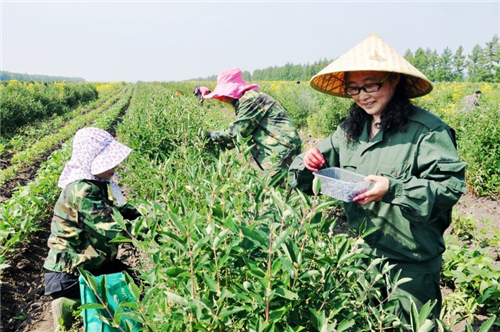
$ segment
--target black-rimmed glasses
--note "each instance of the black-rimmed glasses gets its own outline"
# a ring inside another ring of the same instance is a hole
[[[379,83],[372,83],[366,84],[360,87],[350,87],[346,86],[345,91],[349,96],[353,96],[358,95],[361,91],[362,90],[367,93],[373,93],[378,92],[390,75],[392,73],[388,73]]]

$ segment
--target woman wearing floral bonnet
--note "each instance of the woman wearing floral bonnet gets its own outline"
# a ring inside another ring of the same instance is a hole
[[[67,329],[71,324],[71,311],[77,308],[80,301],[80,293],[78,281],[79,274],[78,267],[86,270],[95,275],[107,274],[128,270],[128,266],[117,260],[118,244],[109,241],[118,236],[141,236],[133,233],[134,220],[141,215],[134,207],[126,203],[119,186],[113,179],[117,166],[129,155],[132,150],[114,139],[109,133],[101,129],[89,127],[79,130],[74,136],[72,157],[66,165],[57,184],[63,190],[55,205],[48,245],[50,249],[44,263],[45,275],[45,295],[50,295],[53,299],[53,313],[55,327],[61,317]],[[113,216],[115,209],[122,215],[127,226],[126,230],[122,229],[114,220]]]
[[[338,97],[353,99],[346,118],[341,122],[333,134],[295,159],[289,169],[290,183],[297,188],[311,194],[313,172],[323,168],[337,167],[362,174],[372,183],[369,189],[355,197],[352,202],[344,204],[350,226],[357,230],[365,222],[367,229],[377,227],[376,231],[365,237],[366,253],[372,257],[383,258],[395,266],[390,272],[392,277],[401,270],[400,278],[411,278],[411,281],[402,284],[390,295],[390,299],[398,299],[397,314],[403,324],[410,324],[411,301],[417,305],[419,311],[428,300],[435,303],[430,317],[438,319],[441,308],[441,295],[439,283],[444,247],[443,233],[450,224],[452,208],[466,190],[464,178],[465,164],[460,161],[456,148],[453,129],[432,113],[413,105],[410,100],[430,93],[433,88],[431,82],[405,59],[376,35],[372,34],[356,46],[326,67],[311,79],[310,85],[318,91]]]

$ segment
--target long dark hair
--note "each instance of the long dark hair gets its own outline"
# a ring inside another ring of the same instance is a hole
[[[406,94],[406,77],[404,74],[400,74],[400,80],[396,87],[393,97],[388,103],[381,116],[381,129],[387,131],[394,132],[398,131],[405,132],[409,117],[413,114],[413,106]],[[349,109],[349,114],[342,124],[345,131],[348,142],[356,141],[362,132],[363,129],[366,122],[372,120],[372,116],[368,114],[354,102]]]

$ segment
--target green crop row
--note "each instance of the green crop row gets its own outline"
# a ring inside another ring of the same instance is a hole
[[[122,85],[119,89],[117,85],[115,90],[107,90],[106,93],[99,94],[99,99],[94,100],[71,111],[60,115],[56,115],[44,120],[30,123],[18,129],[16,133],[11,138],[7,139],[2,137],[2,141],[0,144],[0,157],[4,158],[10,155],[18,152],[33,144],[40,139],[57,131],[72,119],[80,115],[88,112],[95,108],[100,108],[105,102],[113,99],[125,90],[126,86]]]
[[[1,84],[0,96],[2,107],[2,121],[10,125],[2,127],[2,136],[15,133],[18,128],[26,124],[41,120],[51,116],[54,114],[60,115],[67,112],[80,104],[97,99],[98,93],[94,85],[90,83],[63,83],[59,82],[49,83],[32,82],[28,83],[20,82],[14,80]]]
[[[486,220],[480,229],[472,218],[454,214],[451,226],[451,235],[445,236],[446,250],[443,256],[442,282],[455,291],[449,296],[445,297],[443,309],[447,312],[449,318],[456,315],[473,320],[474,313],[481,312],[485,314],[500,316],[500,267],[495,258],[500,256],[500,230],[490,225]]]
[[[12,157],[10,166],[0,171],[0,185],[3,185],[13,179],[21,169],[26,169],[43,156],[49,151],[55,148],[63,142],[73,136],[76,131],[81,128],[92,122],[97,116],[108,108],[118,108],[123,107],[124,103],[127,103],[130,98],[132,90],[132,86],[129,86],[128,91],[123,93],[123,95],[112,98],[105,102],[102,106],[71,120],[55,134],[46,136],[38,140],[24,150],[17,153]]]

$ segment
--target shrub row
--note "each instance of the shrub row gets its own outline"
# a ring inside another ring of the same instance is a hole
[[[2,83],[0,91],[0,96],[2,112],[2,136],[15,133],[18,128],[28,123],[32,123],[51,116],[55,114],[60,115],[66,112],[80,104],[96,99],[98,95],[97,91],[93,84],[89,83],[22,83],[14,80],[7,83]]]

